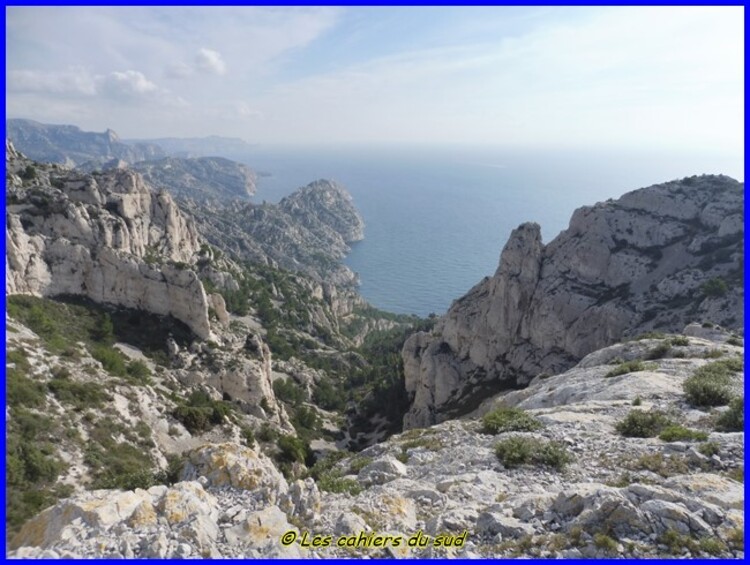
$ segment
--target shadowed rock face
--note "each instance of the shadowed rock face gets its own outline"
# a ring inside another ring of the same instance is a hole
[[[590,352],[632,335],[653,329],[676,331],[692,320],[708,320],[734,329],[743,327],[743,184],[724,176],[700,176],[635,190],[616,200],[577,209],[568,228],[546,246],[542,244],[539,225],[527,223],[514,230],[501,255],[500,264],[494,276],[486,278],[453,304],[431,334],[418,333],[408,340],[403,351],[407,390],[414,400],[404,422],[406,428],[426,426],[472,409],[489,392],[526,385],[536,373],[564,371]]]
[[[169,314],[186,324],[202,339],[210,336],[207,299],[198,275],[183,266],[193,263],[200,248],[201,240],[193,224],[183,217],[173,199],[166,193],[154,194],[138,174],[127,170],[115,170],[95,175],[86,175],[32,162],[16,152],[11,144],[6,144],[6,162],[9,178],[6,187],[8,206],[6,214],[6,294],[31,294],[40,296],[83,295],[95,301],[145,310],[157,314]]]

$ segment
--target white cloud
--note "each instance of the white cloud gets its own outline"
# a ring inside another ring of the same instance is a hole
[[[262,118],[264,113],[254,108],[246,102],[238,102],[235,106],[235,110],[237,115],[243,118]]]
[[[9,72],[6,85],[11,92],[39,93],[47,93],[59,95],[69,95],[92,96],[96,94],[96,81],[86,69],[75,68],[64,71],[14,70]]]
[[[101,91],[118,97],[135,97],[154,94],[160,91],[158,86],[147,78],[143,73],[133,70],[128,70],[124,71],[116,71],[99,78],[98,82],[101,84]]]
[[[195,58],[197,69],[212,74],[223,75],[226,71],[226,65],[219,52],[208,48],[201,48]]]
[[[178,79],[182,79],[190,77],[193,73],[193,68],[182,61],[174,64],[168,65],[165,71],[165,76],[169,78]]]

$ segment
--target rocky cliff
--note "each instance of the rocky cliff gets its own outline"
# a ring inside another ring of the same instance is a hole
[[[576,210],[567,229],[551,242],[543,245],[538,224],[524,224],[514,230],[503,251],[497,271],[455,302],[430,334],[418,333],[408,340],[403,351],[407,389],[413,404],[404,421],[405,428],[426,426],[466,412],[490,392],[526,385],[536,374],[568,369],[586,354],[628,336],[655,329],[675,331],[694,319],[716,322],[735,329],[743,327],[743,185],[725,176],[701,176],[670,182],[630,192],[619,199]]]
[[[118,159],[130,163],[143,160],[161,158],[167,155],[159,146],[149,143],[124,144],[113,130],[108,130],[103,133],[82,131],[77,126],[44,124],[30,120],[20,119],[11,119],[6,121],[6,137],[12,141],[17,149],[33,160],[60,164],[73,167],[89,162],[101,163],[114,159]]]
[[[168,314],[185,323],[202,339],[211,335],[206,294],[196,273],[185,266],[197,258],[202,243],[194,225],[183,217],[173,199],[166,193],[153,193],[138,174],[127,170],[114,170],[94,175],[73,173],[55,166],[35,163],[18,154],[11,143],[6,143],[6,294],[31,294],[40,296],[77,295],[87,296],[94,301],[141,309],[158,314]]]
[[[194,218],[202,234],[209,242],[242,258],[257,263],[269,263],[288,270],[302,272],[320,281],[325,281],[326,285],[353,286],[356,280],[355,274],[339,262],[349,250],[349,243],[363,239],[364,223],[349,194],[343,187],[332,181],[320,180],[299,189],[276,204],[251,204],[201,205],[191,202],[184,202],[184,207]]]
[[[209,200],[248,200],[255,192],[256,173],[244,165],[219,157],[178,158],[169,157],[159,160],[140,161],[130,168],[140,173],[149,184],[155,188],[169,191],[174,196],[180,198],[188,198],[201,202]]]

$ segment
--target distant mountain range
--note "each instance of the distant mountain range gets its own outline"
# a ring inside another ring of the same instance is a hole
[[[166,138],[149,141],[122,141],[114,131],[108,129],[103,133],[82,131],[78,126],[45,124],[25,119],[6,120],[6,136],[20,152],[37,161],[55,163],[87,172],[100,170],[130,168],[142,174],[147,182],[156,189],[165,189],[177,197],[194,199],[201,202],[208,200],[247,200],[255,191],[256,173],[244,165],[218,155],[244,152],[251,146],[242,140],[215,136],[189,139]]]
[[[46,124],[26,119],[8,119],[6,123],[6,137],[11,140],[16,148],[30,158],[40,161],[63,164],[67,166],[76,167],[85,163],[100,164],[116,158],[130,164],[140,161],[157,159],[169,156],[186,158],[216,156],[232,158],[245,154],[255,147],[242,139],[217,136],[211,136],[194,138],[122,139],[113,131],[109,129],[102,133],[82,131],[78,126]]]
[[[156,144],[172,156],[189,158],[193,157],[212,156],[235,157],[245,154],[256,146],[241,139],[217,136],[213,136],[194,138],[167,138],[122,140],[128,144],[134,146],[144,144]]]
[[[152,143],[144,143],[128,144],[123,142],[115,132],[109,129],[102,133],[94,132],[86,132],[74,125],[52,125],[24,119],[6,119],[6,137],[12,141],[17,149],[32,159],[42,162],[58,163],[71,167],[76,167],[88,162],[101,163],[115,159],[129,163],[166,157],[167,153],[160,147]]]

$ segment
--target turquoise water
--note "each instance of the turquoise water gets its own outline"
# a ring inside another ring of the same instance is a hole
[[[528,220],[540,223],[545,244],[566,228],[572,212],[578,207],[619,196],[632,189],[694,174],[723,173],[743,180],[742,159],[688,155],[629,154],[619,153],[488,149],[414,148],[343,149],[329,148],[280,148],[260,147],[251,154],[233,157],[270,176],[260,176],[255,200],[275,202],[298,187],[321,177],[336,180],[349,190],[366,223],[365,240],[354,245],[345,263],[361,276],[360,293],[375,306],[395,313],[443,314],[453,301],[497,268],[500,252],[513,228]]]

